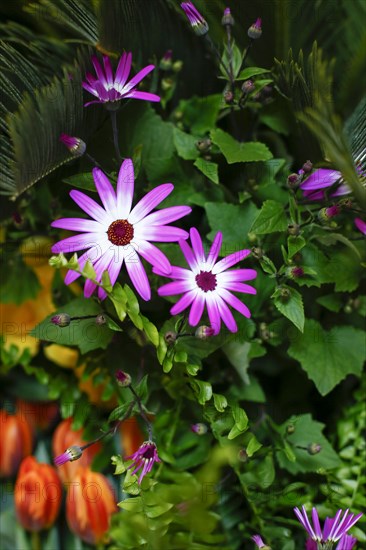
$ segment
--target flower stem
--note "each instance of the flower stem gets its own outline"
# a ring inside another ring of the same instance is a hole
[[[117,116],[117,111],[110,111],[111,121],[112,122],[113,138],[114,146],[116,153],[118,161],[120,162],[125,159],[121,156],[121,155],[119,147],[118,138]]]
[[[210,37],[207,33],[204,37],[208,43],[210,47],[215,54],[218,60],[219,64],[223,68],[229,79],[230,82],[231,80],[230,73],[228,69],[221,59],[221,56],[218,50]]]
[[[233,71],[233,57],[231,29],[231,25],[226,25],[227,39],[228,54],[229,64],[229,68],[228,68],[230,87],[232,92],[234,92],[234,88],[235,82]]]
[[[41,550],[41,542],[40,533],[37,531],[33,531],[31,534],[31,549],[34,550]]]
[[[130,386],[128,386],[131,392],[134,396],[137,404],[139,408],[140,414],[146,424],[148,432],[149,440],[152,440],[152,434],[153,436],[152,430],[152,426],[145,413],[143,409],[143,406],[140,398],[132,386],[131,384]]]
[[[241,66],[243,66],[245,62],[251,48],[253,44],[254,40],[252,39],[250,39],[250,41],[246,49],[243,57]]]

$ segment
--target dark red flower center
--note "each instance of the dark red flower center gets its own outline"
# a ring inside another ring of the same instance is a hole
[[[210,272],[202,271],[197,275],[196,274],[195,280],[198,286],[205,292],[211,291],[215,290],[216,286],[216,276]]]
[[[149,460],[154,458],[155,454],[155,445],[153,444],[147,444],[145,448],[143,453],[143,457],[145,460]]]
[[[130,243],[133,238],[134,234],[134,230],[132,225],[126,220],[115,220],[109,227],[107,233],[109,241],[118,246],[125,246]]]

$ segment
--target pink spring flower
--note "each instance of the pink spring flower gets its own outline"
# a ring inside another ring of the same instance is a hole
[[[349,537],[349,539],[345,539],[347,531],[364,515],[361,513],[356,516],[353,514],[349,514],[348,508],[341,519],[342,509],[339,510],[334,518],[326,518],[323,529],[321,529],[318,514],[316,508],[312,508],[312,517],[313,527],[311,524],[307,516],[305,506],[302,506],[302,512],[298,508],[294,508],[294,512],[300,522],[309,535],[311,540],[316,543],[327,545],[327,549],[331,543],[340,542],[342,538],[348,546],[343,547],[338,544],[337,549],[340,550],[347,550],[353,546],[351,546],[353,537]]]
[[[160,97],[152,93],[136,90],[136,87],[144,77],[154,69],[154,65],[148,65],[140,71],[128,82],[127,81],[130,73],[132,61],[132,54],[124,52],[120,59],[114,77],[111,62],[108,56],[103,56],[104,70],[96,56],[92,56],[92,60],[96,73],[96,77],[87,72],[86,76],[87,82],[83,82],[82,86],[98,99],[85,104],[85,106],[95,103],[108,103],[130,98],[145,100],[156,102],[160,101]]]
[[[52,252],[57,253],[75,252],[88,249],[79,259],[79,266],[82,271],[88,259],[92,262],[96,275],[96,281],[100,282],[104,271],[108,270],[111,284],[114,285],[124,261],[129,276],[137,291],[144,300],[149,300],[151,296],[149,281],[139,256],[165,273],[169,273],[171,268],[168,258],[150,241],[173,242],[188,238],[188,233],[182,229],[167,224],[177,220],[190,213],[192,208],[185,206],[174,206],[151,213],[172,191],[174,187],[171,183],[162,184],[152,190],[132,209],[132,203],[134,191],[134,172],[132,160],[126,159],[122,164],[119,172],[116,192],[106,176],[99,168],[93,168],[93,176],[98,193],[104,208],[81,191],[71,190],[70,196],[82,210],[93,219],[75,218],[63,218],[52,222],[52,227],[82,232],[74,236],[62,240],[52,246]],[[90,297],[98,285],[87,279],[84,289],[84,296]],[[65,283],[70,284],[81,275],[71,269],[65,276]],[[101,300],[106,297],[106,292],[99,286],[98,295]]]
[[[270,549],[263,541],[260,535],[255,535],[251,537],[254,542],[259,549],[268,550],[266,549],[270,550]]]
[[[160,458],[159,458],[156,445],[153,441],[149,440],[144,442],[135,453],[129,456],[124,460],[133,460],[133,463],[127,468],[130,469],[134,468],[132,475],[142,468],[138,481],[139,484],[141,484],[143,477],[152,470],[152,468],[155,462],[161,462]]]
[[[179,294],[184,294],[171,309],[171,315],[179,314],[190,306],[189,321],[190,326],[195,326],[199,323],[206,305],[211,325],[216,334],[220,333],[221,319],[232,333],[237,331],[237,325],[227,303],[247,318],[251,315],[246,305],[230,292],[231,291],[253,294],[257,291],[251,286],[242,282],[253,279],[258,275],[254,269],[247,269],[227,270],[250,254],[250,250],[242,250],[229,255],[216,263],[222,243],[222,233],[218,231],[206,259],[201,238],[195,227],[190,229],[190,238],[193,251],[185,241],[179,242],[181,248],[190,269],[173,266],[170,274],[165,274],[158,268],[154,268],[155,273],[172,278],[175,281],[164,285],[158,289],[158,295],[163,296],[169,296]]]
[[[366,235],[366,223],[362,220],[359,218],[355,218],[354,222],[356,226],[359,230],[360,231],[365,235]]]
[[[335,549],[336,550],[353,550],[354,547],[357,543],[357,539],[353,537],[346,534],[342,536],[337,545]],[[318,546],[317,543],[310,539],[307,539],[306,544],[306,550],[318,550]]]
[[[299,185],[304,195],[307,199],[316,201],[323,200],[325,197],[324,189],[331,187],[339,181],[339,186],[330,194],[330,198],[341,196],[351,193],[351,189],[346,184],[341,182],[342,177],[339,171],[328,169],[317,169]]]

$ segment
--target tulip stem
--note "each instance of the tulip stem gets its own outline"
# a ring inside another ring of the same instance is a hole
[[[31,534],[31,549],[34,550],[41,550],[41,542],[40,533],[37,531],[33,531]]]

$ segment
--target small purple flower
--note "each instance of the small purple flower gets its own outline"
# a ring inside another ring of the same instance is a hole
[[[131,376],[127,373],[121,370],[118,370],[115,375],[117,382],[121,387],[127,387],[131,385]]]
[[[341,174],[339,171],[328,169],[316,169],[311,175],[301,182],[300,187],[305,197],[310,200],[319,201],[323,200],[325,197],[324,189],[334,186],[337,188],[328,196],[331,198],[344,195],[351,193],[351,189],[346,184],[341,182],[342,178]],[[338,187],[334,184],[339,183]]]
[[[252,539],[259,549],[267,550],[271,550],[270,547],[265,544],[262,539],[260,535],[255,535],[251,537]]]
[[[359,230],[360,231],[365,235],[366,235],[366,223],[362,220],[359,218],[355,218],[354,222],[356,226]]]
[[[204,435],[207,433],[208,429],[207,425],[203,423],[197,423],[191,425],[191,431],[197,434],[198,435]]]
[[[313,527],[311,524],[307,516],[305,506],[302,506],[302,512],[298,508],[294,508],[294,512],[298,519],[309,535],[311,540],[320,544],[334,543],[339,541],[346,536],[347,531],[364,515],[361,513],[356,516],[353,514],[349,514],[348,508],[345,512],[341,519],[342,509],[339,510],[334,518],[326,518],[324,525],[323,532],[321,529],[318,514],[316,508],[312,508],[312,517]],[[348,550],[338,545],[339,550]],[[353,541],[347,540],[348,547]]]
[[[189,20],[190,23],[194,31],[198,36],[202,36],[208,33],[209,27],[207,22],[195,7],[191,1],[181,3],[181,6]]]
[[[146,474],[150,472],[155,462],[161,462],[158,456],[157,447],[153,441],[149,440],[144,442],[135,453],[125,458],[125,460],[133,460],[133,463],[127,468],[129,469],[134,468],[132,475],[142,468],[138,481],[139,484],[141,484],[143,478]]]
[[[62,454],[58,456],[54,459],[54,463],[56,466],[60,466],[70,461],[71,462],[79,459],[82,455],[82,448],[78,446],[71,446]]]
[[[66,146],[71,154],[76,157],[81,156],[85,153],[86,149],[86,145],[84,141],[79,138],[67,135],[67,134],[62,133],[60,136],[59,140]]]
[[[95,103],[109,103],[131,98],[156,102],[160,101],[160,97],[151,93],[137,90],[136,87],[144,77],[152,71],[155,67],[154,65],[148,65],[140,71],[128,82],[127,81],[131,70],[132,58],[132,54],[124,52],[119,62],[114,76],[111,62],[108,56],[103,56],[104,70],[96,56],[92,56],[92,60],[96,73],[97,78],[87,72],[86,76],[87,82],[83,82],[82,85],[88,92],[97,97],[97,100],[91,101],[85,104],[85,106]]]
[[[70,195],[77,205],[93,219],[77,218],[63,218],[52,222],[52,227],[82,232],[74,236],[62,240],[52,246],[52,252],[57,253],[75,252],[88,249],[78,259],[81,271],[89,259],[92,263],[96,274],[96,282],[101,282],[103,272],[107,270],[113,286],[124,262],[128,273],[137,291],[144,300],[149,300],[151,296],[150,285],[145,270],[139,256],[165,273],[170,273],[171,266],[165,255],[149,241],[174,242],[188,238],[188,233],[182,229],[167,224],[177,220],[190,213],[192,208],[185,206],[174,206],[151,213],[175,188],[171,183],[162,184],[153,189],[132,209],[134,186],[134,170],[132,160],[126,159],[122,164],[119,172],[116,192],[105,174],[98,168],[93,168],[93,176],[98,193],[104,208],[81,191],[71,190]],[[98,286],[91,280],[87,280],[84,289],[84,295],[89,298]],[[65,278],[65,284],[70,284],[80,276],[78,272],[69,270]],[[99,299],[104,299],[108,294],[99,286],[98,293]]]
[[[153,268],[154,272],[160,275],[169,277],[175,281],[164,285],[158,289],[159,296],[183,295],[171,309],[171,314],[175,316],[191,306],[188,321],[191,326],[195,326],[199,323],[206,305],[210,323],[216,334],[220,333],[221,319],[232,333],[237,331],[237,325],[227,303],[247,318],[251,316],[248,307],[230,292],[232,291],[252,294],[256,294],[256,289],[242,282],[253,279],[258,275],[254,269],[247,269],[227,270],[250,254],[250,250],[242,250],[231,254],[216,263],[222,243],[222,233],[218,231],[206,259],[202,241],[197,229],[191,227],[190,238],[193,250],[189,246],[184,240],[179,242],[181,248],[190,269],[173,266],[170,274],[163,273],[159,268]]]
[[[248,36],[253,40],[259,39],[261,37],[262,33],[262,28],[261,26],[262,22],[261,18],[257,18],[257,20],[249,27],[248,32]]]

